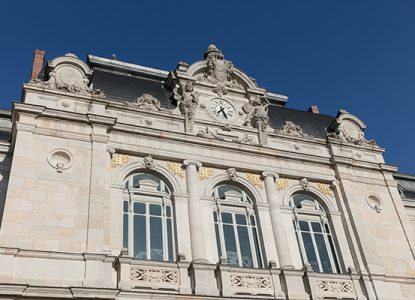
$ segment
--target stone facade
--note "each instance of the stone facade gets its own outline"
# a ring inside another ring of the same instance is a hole
[[[254,80],[236,67],[214,45],[210,45],[202,60],[190,65],[181,61],[174,71],[169,72],[90,55],[86,63],[71,54],[56,58],[47,64],[43,75],[25,83],[22,101],[14,103],[11,117],[3,111],[0,126],[0,299],[88,298],[103,299],[224,299],[415,299],[415,230],[413,206],[393,177],[397,168],[383,161],[383,149],[364,137],[365,123],[342,109],[335,117],[323,116],[310,112],[295,112],[284,107],[288,97],[264,90]],[[152,194],[162,195],[163,207],[170,202],[174,210],[169,217],[173,222],[172,259],[150,260],[134,258],[130,239],[126,244],[123,203]],[[256,250],[257,266],[249,268],[234,265],[231,259],[218,254],[219,239],[215,229],[218,222],[212,211],[218,212],[239,199],[246,199],[243,207],[256,223],[249,223],[258,236]],[[293,222],[301,215],[316,215],[331,228],[332,244],[331,260],[337,272],[317,272],[308,256],[302,256]],[[159,176],[168,187],[168,197],[146,180],[127,189],[126,178],[135,172]],[[219,199],[213,191],[222,183],[233,184],[244,191],[242,198],[230,193]],[[317,200],[296,205],[292,195],[303,194]],[[410,190],[415,181],[413,177],[407,175],[404,186]]]

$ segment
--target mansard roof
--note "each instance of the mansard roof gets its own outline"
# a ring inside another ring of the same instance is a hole
[[[135,102],[137,98],[144,94],[150,94],[160,101],[161,107],[169,109],[173,109],[176,105],[171,92],[165,84],[168,79],[169,72],[167,71],[142,66],[118,61],[90,55],[88,57],[88,63],[94,70],[92,82],[94,88],[102,90],[108,99],[117,101],[128,102]],[[317,114],[285,107],[284,96],[269,92],[268,91],[267,96],[271,103],[269,110],[269,125],[273,128],[280,129],[286,121],[290,121],[300,126],[304,134],[318,138],[324,139],[327,135],[327,129],[336,117],[321,114]]]

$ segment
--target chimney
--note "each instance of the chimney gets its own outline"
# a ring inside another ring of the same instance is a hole
[[[314,114],[319,114],[319,110],[317,106],[318,105],[312,105],[308,108],[307,112],[310,112]]]
[[[38,49],[34,51],[34,55],[32,68],[30,80],[38,77],[40,72],[41,72],[44,64],[45,52],[46,51]]]

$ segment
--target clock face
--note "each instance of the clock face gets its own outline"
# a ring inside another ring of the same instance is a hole
[[[216,120],[223,121],[223,122],[230,121],[236,116],[235,109],[230,103],[225,100],[219,98],[215,98],[210,101],[208,109],[211,114]]]

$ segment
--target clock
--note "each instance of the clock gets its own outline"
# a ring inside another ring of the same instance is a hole
[[[208,109],[213,118],[219,121],[224,122],[231,121],[235,117],[236,113],[235,109],[232,104],[225,100],[220,98],[215,98],[211,100],[209,104]]]

